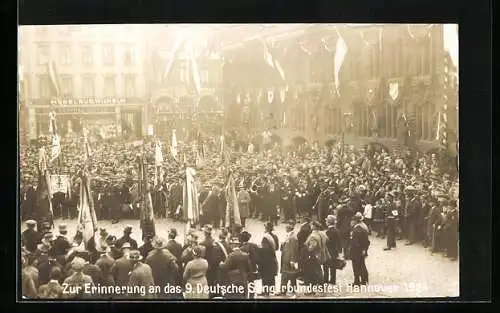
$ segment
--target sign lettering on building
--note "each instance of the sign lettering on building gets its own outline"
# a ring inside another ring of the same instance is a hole
[[[88,113],[92,114],[92,113],[96,114],[105,113],[114,113],[116,112],[114,107],[57,107],[56,110],[57,114],[75,114]],[[48,115],[52,109],[48,108],[36,108],[36,114],[41,115]]]
[[[126,99],[124,98],[109,97],[107,98],[94,98],[90,97],[92,98],[70,99],[54,99],[50,101],[51,106],[52,105],[80,105],[97,104],[95,105],[102,104],[122,104],[126,103]]]

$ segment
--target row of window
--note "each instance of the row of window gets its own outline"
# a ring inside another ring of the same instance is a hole
[[[37,62],[40,66],[46,64],[50,61],[54,61],[58,64],[66,66],[76,64],[77,61],[73,46],[69,44],[64,44],[59,47],[58,51],[58,55],[51,55],[50,44],[38,44],[37,49]],[[105,65],[112,66],[116,64],[118,59],[117,52],[113,44],[102,44],[102,64]],[[94,65],[95,59],[95,54],[96,50],[94,45],[83,45],[81,48],[81,64],[88,66]],[[134,66],[134,50],[132,46],[128,46],[124,49],[122,58],[124,66]]]
[[[95,96],[96,81],[94,76],[88,75],[82,77],[81,94],[82,97],[91,97]],[[103,93],[103,97],[112,97],[117,96],[116,85],[117,81],[117,77],[113,75],[104,76]],[[74,80],[74,76],[62,76],[60,79],[60,94],[63,96],[73,96],[75,91]],[[123,79],[125,97],[136,97],[136,75],[126,75]],[[47,98],[52,96],[52,84],[48,75],[43,75],[39,77],[40,98]]]

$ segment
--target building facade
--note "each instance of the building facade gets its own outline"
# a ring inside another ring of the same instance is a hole
[[[20,26],[20,47],[19,64],[23,70],[23,79],[25,87],[24,96],[26,107],[25,117],[27,130],[27,137],[32,139],[48,132],[48,111],[56,110],[59,129],[63,135],[76,131],[84,127],[91,129],[96,126],[101,129],[109,129],[110,135],[118,133],[133,136],[140,136],[147,128],[147,112],[145,108],[148,98],[144,73],[144,47],[139,29],[126,25],[60,25],[56,26]]]
[[[457,76],[443,45],[443,25],[404,25],[400,24],[375,27],[344,25],[317,25],[293,34],[288,33],[287,38],[279,35],[266,37],[267,45],[263,46],[262,40],[252,40],[226,54],[231,62],[226,62],[224,79],[226,86],[225,104],[228,109],[228,122],[235,126],[243,124],[251,131],[260,132],[265,129],[285,129],[294,136],[299,135],[311,141],[339,141],[342,137],[345,142],[359,145],[374,141],[390,146],[418,144],[427,148],[439,146],[443,143],[453,151],[456,144],[458,124]],[[339,84],[335,84],[335,56],[339,37],[345,42],[346,51],[338,76]],[[275,61],[274,67],[264,60],[268,50]],[[277,75],[276,60],[283,71],[284,77]],[[447,134],[447,141],[443,142],[443,133]]]

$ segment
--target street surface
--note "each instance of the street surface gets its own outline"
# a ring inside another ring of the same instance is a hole
[[[331,292],[308,297],[300,294],[296,297],[301,299],[314,298],[338,298],[342,299],[355,298],[393,298],[402,297],[406,298],[421,297],[454,297],[459,295],[459,261],[451,261],[439,253],[432,255],[428,249],[424,249],[420,244],[405,246],[403,241],[398,241],[396,250],[384,251],[385,240],[371,236],[371,244],[366,262],[369,273],[369,290],[354,290],[349,285],[353,280],[352,266],[349,261],[344,269],[337,272],[337,288]],[[125,225],[132,225],[134,230],[132,237],[141,245],[141,233],[138,220],[124,220],[117,224],[113,224],[109,221],[98,221],[99,227],[105,227],[109,233],[119,238],[122,234]],[[180,235],[177,239],[182,245],[184,238],[185,224],[163,219],[156,221],[156,234],[166,240],[169,229],[175,227]],[[246,230],[252,234],[251,241],[260,244],[264,230],[263,222],[248,219]],[[77,222],[73,220],[55,220],[55,236],[57,232],[57,226],[61,223],[67,223],[70,236],[76,232]],[[285,230],[284,225],[275,226],[275,232],[282,241],[285,237]],[[286,298],[291,300],[291,296],[269,296],[270,299]],[[258,280],[255,287],[257,291],[261,288]],[[278,289],[280,279],[279,275],[276,279]],[[277,251],[278,264],[281,252]],[[213,238],[217,239],[218,234],[214,233]]]

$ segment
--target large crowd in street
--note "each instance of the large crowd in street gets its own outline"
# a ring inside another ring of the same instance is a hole
[[[116,139],[103,141],[93,145],[89,174],[92,180],[91,188],[97,219],[118,223],[122,220],[140,218],[134,188],[137,177],[137,153],[150,156],[149,174],[155,219],[182,220],[183,183],[182,168],[188,163],[196,167],[198,175],[201,237],[195,232],[189,233],[182,244],[176,240],[179,230],[171,228],[167,239],[143,233],[144,244],[140,245],[129,236],[134,229],[125,225],[123,234],[112,234],[101,228],[92,247],[83,247],[81,233],[69,234],[64,223],[59,224],[58,235],[51,228],[51,224],[37,224],[37,183],[38,145],[21,146],[21,185],[20,214],[28,229],[22,233],[23,295],[28,298],[144,298],[205,299],[217,297],[245,299],[255,297],[254,282],[261,279],[263,295],[291,293],[298,280],[313,286],[336,286],[336,271],[342,270],[348,260],[352,262],[353,274],[352,284],[356,286],[369,284],[369,274],[364,261],[369,251],[371,236],[382,237],[388,241],[385,250],[397,249],[397,244],[420,245],[435,252],[442,252],[452,260],[458,259],[458,180],[455,166],[437,153],[431,154],[389,151],[370,145],[360,149],[349,146],[323,146],[307,143],[286,148],[270,143],[259,145],[226,144],[227,156],[220,152],[218,138],[206,139],[202,158],[193,153],[189,143],[179,144],[180,157],[175,160],[169,155],[169,142],[163,142],[165,159],[160,177],[155,179],[154,142],[129,142]],[[50,171],[74,176],[86,162],[80,138],[63,141],[61,156],[50,167]],[[235,177],[241,225],[228,225],[225,219],[227,203],[223,190],[226,183],[222,168],[225,156]],[[54,219],[75,219],[78,214],[78,196],[77,181],[72,180],[71,191],[65,194],[54,194],[52,199]],[[263,234],[249,233],[245,226],[248,219],[260,220],[265,225]],[[278,238],[273,228],[280,223],[286,224],[287,238]],[[170,291],[158,294],[149,291],[148,286],[157,286]],[[131,287],[126,293],[108,292],[113,287]],[[274,290],[278,273],[281,278],[279,290]],[[262,238],[259,245],[250,241],[250,237]],[[233,286],[235,290],[224,290],[216,286]],[[276,254],[278,250],[282,252],[279,261]],[[311,289],[308,293],[322,293]]]

